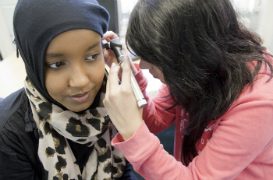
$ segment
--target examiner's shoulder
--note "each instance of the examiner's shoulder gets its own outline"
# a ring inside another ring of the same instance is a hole
[[[26,95],[25,91],[23,88],[11,94],[3,100],[0,103],[0,134],[2,134],[5,129],[16,129],[16,126],[21,126],[25,124],[24,118],[25,118],[26,113],[28,113],[28,99]]]

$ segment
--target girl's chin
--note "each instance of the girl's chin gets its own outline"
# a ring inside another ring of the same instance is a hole
[[[78,103],[74,105],[69,106],[71,107],[65,107],[69,110],[75,112],[80,112],[84,111],[90,107],[92,105],[93,101],[92,99],[92,101],[88,101],[84,103]]]

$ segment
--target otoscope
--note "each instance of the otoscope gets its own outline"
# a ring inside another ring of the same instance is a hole
[[[113,50],[117,58],[118,63],[123,63],[123,61],[125,57],[122,50],[122,45],[119,38],[118,38],[111,40],[111,41],[104,44],[103,47],[107,49],[108,51],[109,49]],[[143,108],[147,105],[147,102],[144,97],[136,80],[134,75],[132,71],[131,72],[131,86],[133,90],[135,97],[137,101],[138,107]]]

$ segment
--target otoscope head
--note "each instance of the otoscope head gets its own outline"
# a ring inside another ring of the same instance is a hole
[[[106,48],[107,50],[112,49],[113,51],[113,48],[122,48],[122,43],[120,42],[120,38],[118,38],[111,40],[111,41],[104,44],[103,43],[103,48]]]
[[[114,48],[118,48],[116,47],[121,48],[122,48],[122,43],[120,42],[120,38],[117,38],[110,41],[110,46]]]
[[[120,42],[120,38],[118,38],[111,40],[111,41],[104,44],[103,47],[107,49],[107,50],[109,49],[113,50],[117,58],[118,62],[120,62],[124,59],[124,55],[122,51],[122,43]]]

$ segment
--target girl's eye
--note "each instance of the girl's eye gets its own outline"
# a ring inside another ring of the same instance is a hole
[[[63,62],[57,62],[55,63],[49,64],[48,66],[53,69],[55,69],[59,68],[64,65],[66,64]]]
[[[97,59],[97,58],[99,54],[96,54],[89,56],[85,59],[88,60],[93,60]]]

